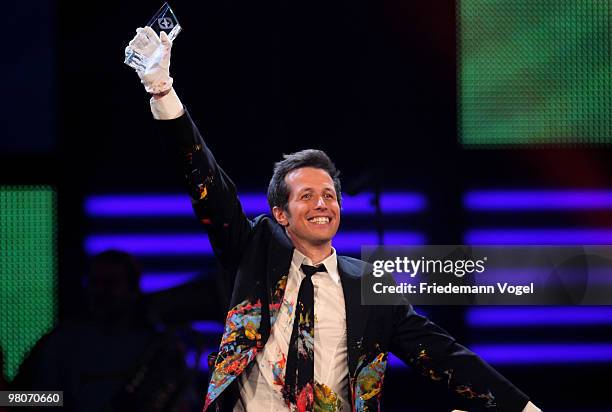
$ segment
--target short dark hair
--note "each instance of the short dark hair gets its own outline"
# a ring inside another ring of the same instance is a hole
[[[340,172],[326,153],[320,150],[312,149],[306,149],[293,153],[283,155],[283,160],[275,163],[274,168],[273,175],[269,183],[267,194],[267,198],[270,209],[275,207],[279,207],[283,210],[287,210],[289,195],[289,189],[285,181],[286,175],[294,170],[305,167],[311,167],[321,169],[327,172],[333,180],[339,206],[341,203],[341,185],[339,177]]]

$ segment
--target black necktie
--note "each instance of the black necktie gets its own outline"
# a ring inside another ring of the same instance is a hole
[[[283,395],[287,403],[300,406],[298,410],[313,411],[314,361],[314,289],[312,281],[312,275],[318,272],[327,272],[325,265],[321,264],[317,266],[302,265],[301,268],[305,276],[300,285],[296,304],[294,322],[287,355],[285,382],[283,389]]]

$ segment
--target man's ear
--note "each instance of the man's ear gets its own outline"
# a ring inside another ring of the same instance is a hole
[[[287,226],[288,224],[287,213],[281,208],[277,206],[274,206],[272,210],[274,216],[276,220],[279,224],[283,226]]]

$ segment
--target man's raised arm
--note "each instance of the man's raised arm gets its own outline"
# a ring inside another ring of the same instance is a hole
[[[203,139],[198,129],[172,87],[173,80],[169,72],[172,43],[164,31],[159,36],[149,27],[137,29],[137,33],[127,47],[147,57],[147,64],[144,70],[137,70],[138,75],[147,92],[152,95],[150,103],[152,112],[161,135],[180,157],[183,168],[186,186],[191,197],[194,210],[199,220],[206,227],[213,250],[225,268],[234,274],[253,226],[245,215],[237,195],[236,187],[231,180],[219,166]]]

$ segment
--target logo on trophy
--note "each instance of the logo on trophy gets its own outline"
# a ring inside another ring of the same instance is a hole
[[[168,17],[162,17],[157,20],[157,23],[160,29],[165,30],[171,30],[175,25],[172,19]]]
[[[146,25],[152,28],[159,36],[161,31],[165,31],[171,41],[175,39],[181,30],[181,27],[176,16],[172,10],[168,3],[164,3],[158,11],[149,21]],[[124,63],[138,71],[144,71],[147,66],[147,57],[129,47],[127,47],[125,51],[125,56]]]

